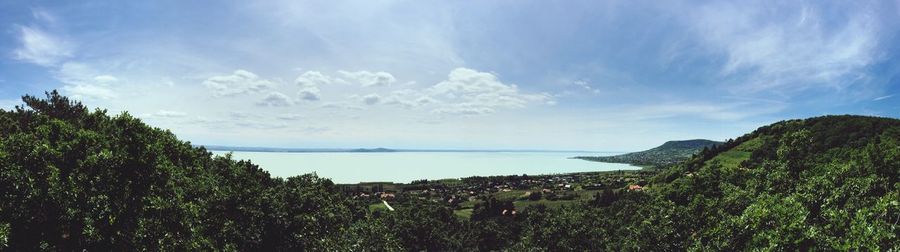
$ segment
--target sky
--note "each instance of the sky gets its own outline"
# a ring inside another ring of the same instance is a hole
[[[20,103],[20,96],[54,90],[115,115],[126,112],[154,126],[170,130],[181,139],[204,145],[325,148],[512,149],[634,151],[654,147],[668,140],[736,138],[759,127],[782,120],[840,113],[900,118],[900,1],[486,1],[86,1],[0,1],[0,107],[9,109]]]

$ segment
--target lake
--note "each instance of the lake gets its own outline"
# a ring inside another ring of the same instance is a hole
[[[567,152],[386,152],[368,153],[346,152],[240,152],[236,151],[232,153],[234,159],[250,160],[274,176],[287,177],[315,172],[321,177],[330,178],[336,183],[381,182],[401,182],[406,183],[424,178],[429,180],[475,176],[510,175],[531,175],[620,170],[635,170],[641,168],[632,165],[594,162],[568,158],[575,156],[603,156],[611,153]],[[224,155],[228,151],[211,151],[215,154]]]

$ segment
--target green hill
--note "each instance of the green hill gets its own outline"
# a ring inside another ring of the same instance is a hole
[[[648,150],[612,156],[580,156],[575,158],[591,161],[613,163],[624,163],[642,166],[660,167],[670,165],[687,160],[693,155],[705,149],[723,143],[710,140],[697,139],[695,140],[671,141],[666,142],[662,145]]]
[[[214,156],[205,149],[177,139],[171,132],[148,126],[127,113],[111,116],[102,110],[92,111],[53,92],[45,100],[26,95],[23,106],[11,111],[0,110],[0,251],[131,251],[135,250],[166,251],[312,251],[331,250],[354,251],[457,251],[466,250],[627,251],[844,250],[900,250],[900,180],[900,119],[854,116],[830,116],[779,122],[710,148],[664,170],[642,172],[658,174],[640,189],[605,190],[583,203],[551,208],[539,204],[516,210],[517,214],[496,214],[515,205],[495,197],[474,206],[470,219],[461,219],[445,201],[433,201],[399,193],[391,204],[397,211],[369,211],[369,203],[341,193],[331,181],[311,175],[275,179],[253,163]]]
[[[662,171],[640,193],[628,192],[597,198],[596,208],[562,211],[538,223],[572,222],[568,229],[591,230],[581,237],[606,237],[586,240],[566,232],[549,235],[556,241],[542,240],[536,244],[548,243],[550,249],[590,249],[593,244],[625,244],[620,247],[610,246],[606,249],[693,250],[733,251],[738,250],[899,250],[900,218],[900,119],[854,116],[826,116],[801,120],[789,120],[762,127],[751,133],[701,152],[684,162]]]
[[[900,181],[897,176],[900,169],[900,119],[854,116],[825,116],[803,120],[790,120],[763,127],[751,133],[701,153],[683,164],[662,173],[655,178],[653,193],[667,201],[703,214],[693,215],[691,224],[686,228],[695,241],[693,245],[718,250],[733,250],[743,248],[761,248],[789,250],[815,248],[819,250],[873,250],[898,249],[897,237],[900,232]]]

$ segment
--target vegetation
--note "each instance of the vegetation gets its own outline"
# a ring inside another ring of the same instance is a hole
[[[690,158],[699,152],[723,143],[721,142],[699,139],[695,140],[671,141],[666,142],[662,145],[648,150],[612,156],[582,156],[574,158],[591,161],[613,163],[624,163],[641,166],[658,168],[668,166],[682,162]]]
[[[900,250],[900,180],[900,120],[857,116],[831,116],[779,122],[705,150],[653,176],[640,190],[629,190],[629,183],[601,188],[574,203],[552,207],[541,204],[519,205],[515,202],[540,202],[549,196],[532,188],[493,192],[474,202],[469,210],[455,213],[456,206],[419,195],[397,193],[391,201],[394,212],[348,195],[344,189],[314,175],[274,178],[252,163],[214,156],[204,149],[179,140],[170,132],[150,127],[126,113],[111,117],[101,110],[92,111],[53,92],[46,99],[24,96],[25,106],[0,113],[0,249],[5,250],[264,250],[376,250],[380,251],[537,250],[559,251],[610,250]],[[461,181],[440,181],[449,186],[483,183],[502,178],[474,178]]]
[[[215,157],[203,148],[194,148],[188,143],[180,141],[170,132],[150,127],[126,113],[111,118],[102,110],[90,112],[83,106],[53,92],[45,99],[27,96],[23,100],[27,106],[0,112],[0,240],[0,246],[10,250],[79,250],[83,248],[94,251],[170,250],[312,250],[365,247],[379,250],[398,248],[399,244],[393,238],[377,237],[385,227],[381,222],[368,219],[364,207],[342,196],[330,180],[308,175],[286,178],[271,178],[267,172],[248,162],[232,160],[229,156]]]

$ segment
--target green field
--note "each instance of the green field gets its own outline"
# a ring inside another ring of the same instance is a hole
[[[720,164],[724,167],[733,168],[738,168],[742,161],[748,160],[751,156],[752,152],[757,149],[762,145],[763,139],[758,137],[747,141],[727,151],[721,153],[710,160],[706,162],[707,165],[714,162],[718,162]]]
[[[386,207],[384,204],[385,203],[379,202],[378,203],[374,203],[369,205],[368,208],[370,212],[381,211],[388,211],[387,205]]]

